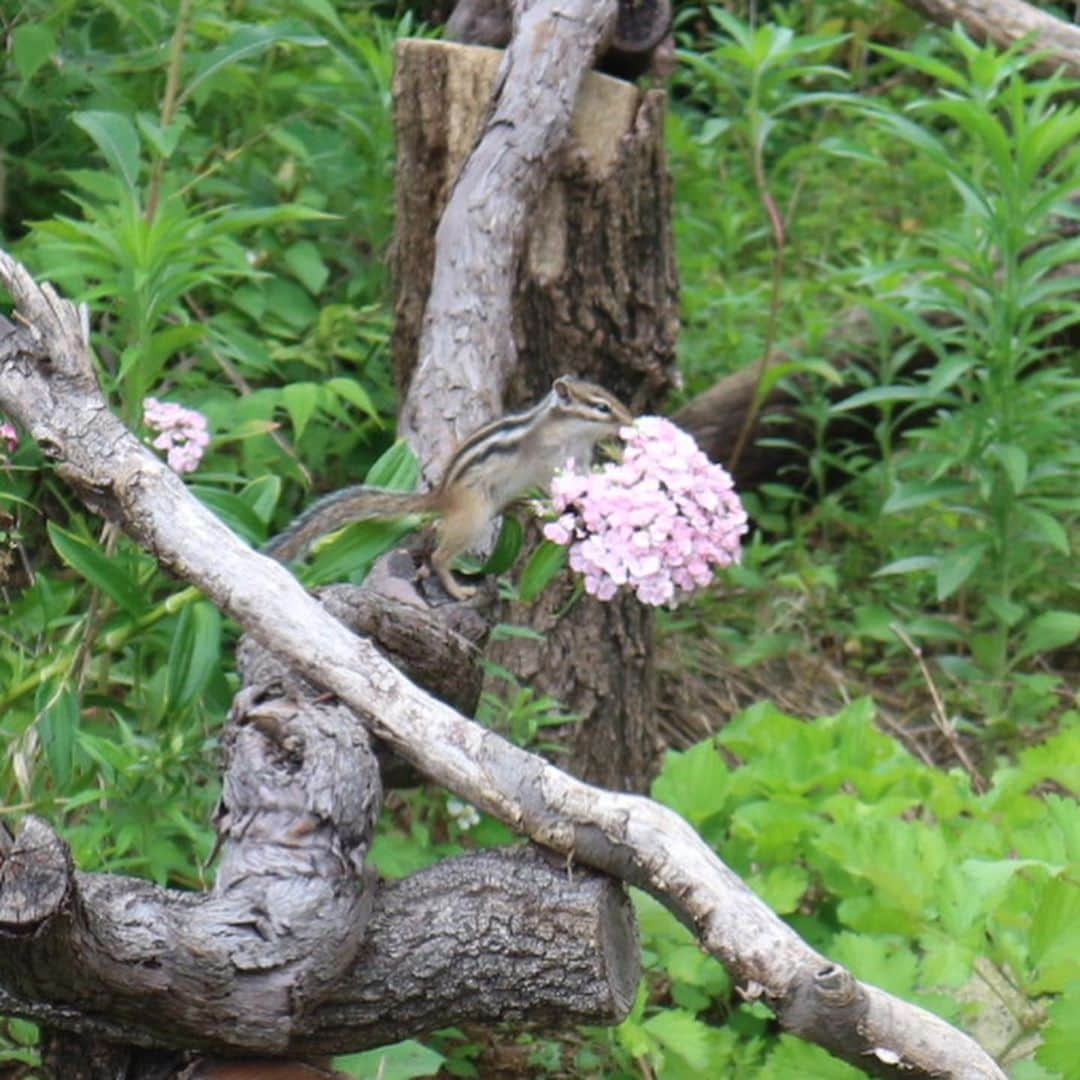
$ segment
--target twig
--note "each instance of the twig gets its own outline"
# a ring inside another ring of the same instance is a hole
[[[947,715],[943,700],[926,663],[921,649],[898,623],[890,622],[890,628],[908,649],[916,659],[931,696],[933,704],[932,715],[936,725],[971,778],[975,791],[984,795],[989,786],[986,780],[973,764],[956,732],[955,727]]]

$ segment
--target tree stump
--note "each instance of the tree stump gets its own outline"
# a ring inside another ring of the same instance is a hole
[[[663,124],[665,95],[593,72],[583,80],[568,141],[529,221],[529,237],[517,267],[511,334],[520,360],[508,384],[506,409],[538,399],[558,374],[570,372],[603,384],[642,411],[648,411],[671,384],[678,327],[678,285],[671,228],[671,187],[666,165]],[[584,596],[565,609],[571,586],[565,581],[534,606],[511,608],[504,620],[533,626],[545,635],[544,643],[503,642],[493,647],[494,659],[580,717],[566,754],[566,763],[585,778],[612,788],[644,789],[657,756],[651,617],[635,600],[622,598],[603,606]],[[397,135],[397,220],[393,256],[397,315],[392,345],[396,378],[404,390],[414,369],[434,264],[436,227],[451,190],[488,117],[501,56],[498,50],[430,41],[399,42],[394,88]]]

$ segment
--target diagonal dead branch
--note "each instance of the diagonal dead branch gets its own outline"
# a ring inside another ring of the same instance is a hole
[[[281,565],[252,551],[185,490],[184,484],[125,429],[91,381],[89,357],[67,331],[74,306],[60,300],[54,317],[52,300],[9,255],[0,251],[0,282],[9,284],[25,318],[37,328],[51,362],[34,361],[38,346],[25,331],[0,329],[0,406],[59,460],[72,484],[174,573],[201,588],[210,599],[310,681],[335,693],[375,735],[433,780],[545,846],[646,889],[668,907],[730,971],[746,993],[766,1001],[787,1027],[868,1071],[885,1076],[1004,1077],[1000,1068],[969,1038],[934,1015],[859,981],[808,946],[737,877],[680,816],[646,798],[602,791],[578,781],[465,718],[411,684],[365,640],[354,636],[322,609]]]

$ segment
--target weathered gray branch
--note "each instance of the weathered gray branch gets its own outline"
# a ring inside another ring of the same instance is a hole
[[[979,41],[990,41],[1001,47],[1008,47],[1027,37],[1032,38],[1032,48],[1049,53],[1032,66],[1041,73],[1050,74],[1059,69],[1073,77],[1080,77],[1080,28],[1021,0],[905,0],[907,6],[945,26],[961,23],[969,33]]]
[[[500,66],[492,114],[457,180],[441,219],[435,243],[442,254],[436,263],[420,339],[418,363],[399,418],[399,431],[419,453],[429,480],[434,478],[462,438],[502,411],[504,391],[516,361],[511,290],[527,233],[528,215],[540,197],[550,170],[542,167],[564,143],[580,83],[600,47],[615,27],[616,0],[539,0],[529,5],[519,4],[516,32]]]
[[[372,647],[323,611],[282,566],[253,552],[184,489],[184,485],[112,415],[96,385],[76,309],[47,286],[38,287],[20,265],[0,251],[0,276],[32,330],[0,332],[0,407],[35,439],[86,502],[120,525],[176,575],[197,585],[212,601],[310,681],[333,692],[379,737],[433,780],[553,850],[649,890],[693,930],[704,948],[724,962],[746,993],[767,1002],[791,1028],[875,1074],[901,1077],[1004,1077],[1001,1069],[969,1038],[931,1013],[858,981],[808,946],[737,877],[679,815],[645,798],[601,791],[582,783],[470,721],[414,686]]]

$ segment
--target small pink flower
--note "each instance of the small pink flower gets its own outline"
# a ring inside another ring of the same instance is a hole
[[[558,473],[551,484],[552,505],[558,517],[543,528],[546,538],[569,547],[569,566],[583,575],[587,593],[609,601],[623,584],[632,588],[643,603],[662,605],[711,582],[715,568],[737,562],[748,521],[729,474],[721,467],[710,462],[690,435],[662,417],[643,417],[620,432],[626,443],[622,461],[584,475],[568,471]]]
[[[0,444],[6,444],[5,456],[12,454],[18,446],[19,438],[18,434],[14,426],[5,421],[0,423]]]
[[[178,473],[192,472],[197,468],[210,441],[206,417],[199,412],[173,403],[161,402],[149,396],[144,401],[144,423],[151,429],[160,433],[150,444],[155,448],[166,452],[168,464]]]

